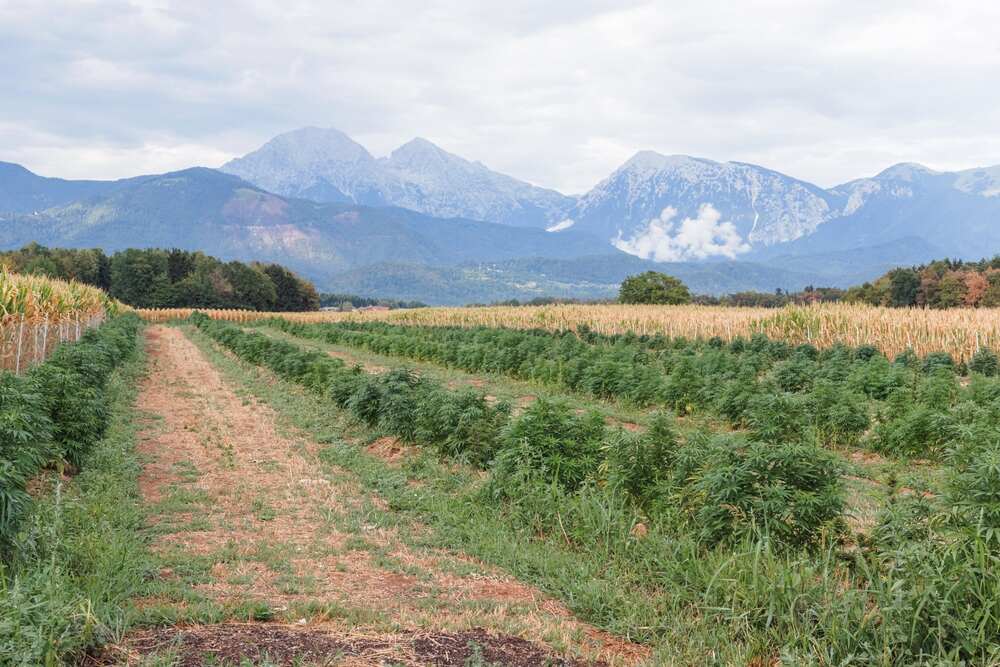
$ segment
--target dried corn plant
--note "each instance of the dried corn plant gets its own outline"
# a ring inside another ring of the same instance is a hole
[[[727,341],[760,333],[793,343],[810,343],[821,348],[840,343],[852,346],[873,345],[892,357],[910,348],[919,355],[942,351],[952,354],[956,359],[967,360],[983,346],[1000,351],[1000,309],[972,308],[942,310],[885,308],[864,305],[818,304],[777,309],[706,306],[566,305],[527,307],[434,308],[349,312],[270,313],[232,310],[205,310],[212,318],[238,322],[246,322],[274,317],[302,323],[379,320],[400,324],[438,326],[532,328],[551,330],[575,330],[583,326],[602,333],[613,334],[663,335],[669,337],[708,338],[717,336]],[[148,321],[163,321],[185,318],[193,311],[188,309],[140,310]]]
[[[37,276],[24,276],[11,273],[4,267],[0,267],[0,367],[19,373],[34,364],[43,361],[61,341],[76,341],[88,329],[101,323],[108,316],[124,308],[99,289],[78,283]]]

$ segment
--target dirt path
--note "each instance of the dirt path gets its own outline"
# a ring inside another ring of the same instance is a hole
[[[179,329],[156,325],[148,330],[149,371],[138,404],[150,417],[140,440],[140,451],[148,460],[140,479],[141,492],[152,508],[153,551],[161,561],[158,576],[140,607],[149,619],[166,627],[137,632],[109,653],[107,662],[135,664],[151,653],[168,653],[178,665],[203,664],[207,656],[238,662],[244,657],[257,661],[265,652],[273,663],[362,665],[462,665],[480,653],[484,662],[516,665],[575,664],[558,656],[573,656],[625,665],[645,657],[643,650],[576,621],[564,607],[535,590],[469,559],[406,545],[395,530],[368,524],[366,517],[381,501],[362,492],[347,473],[319,465],[314,458],[319,445],[299,437],[280,434],[271,409],[235,392]]]

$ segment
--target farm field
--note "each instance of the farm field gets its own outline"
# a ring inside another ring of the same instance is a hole
[[[38,436],[20,441],[34,462],[17,473],[21,492],[4,497],[4,569],[0,570],[0,663],[39,664],[86,660],[86,664],[197,665],[493,665],[594,664],[843,665],[994,664],[1000,657],[998,532],[1000,516],[1000,363],[983,334],[977,347],[884,353],[878,342],[769,336],[745,324],[730,336],[665,331],[685,310],[537,309],[497,329],[500,309],[394,311],[351,315],[301,314],[279,317],[161,313],[141,328],[134,314],[116,315],[20,376],[8,375],[0,424],[15,424],[25,399],[57,365],[87,375],[68,355],[100,354],[107,361],[74,411],[64,409],[75,394],[40,404],[50,412],[26,423]],[[791,310],[733,313],[730,323],[800,317]],[[886,329],[885,342],[945,330],[920,320],[909,333]],[[871,311],[800,310],[829,323]],[[973,326],[992,315],[944,312],[941,320]],[[541,312],[560,312],[563,324],[531,325]],[[55,414],[88,415],[85,426]],[[610,314],[636,318],[612,326]]]
[[[781,309],[713,306],[569,305],[457,308],[432,308],[350,312],[269,313],[231,310],[204,311],[214,318],[237,322],[248,322],[278,317],[296,323],[385,321],[393,324],[460,327],[495,327],[557,331],[582,329],[611,335],[632,333],[639,336],[702,338],[718,337],[727,342],[759,334],[793,344],[805,343],[824,348],[839,343],[853,347],[873,345],[891,358],[909,349],[921,356],[936,352],[946,352],[961,360],[968,360],[981,348],[1000,349],[1000,308],[961,308],[938,310],[841,304],[818,304],[810,306],[788,306]],[[144,318],[153,322],[166,322],[189,317],[193,309],[149,309],[140,311]]]

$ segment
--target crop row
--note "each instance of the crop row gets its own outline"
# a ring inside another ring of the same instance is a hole
[[[56,463],[67,463],[76,468],[82,465],[91,446],[101,437],[108,420],[107,398],[103,390],[112,372],[135,348],[140,320],[134,315],[128,314],[111,319],[99,327],[86,331],[77,342],[59,345],[48,359],[21,376],[0,371],[0,546],[14,538],[19,522],[30,506],[30,496],[26,491],[28,483],[43,467]]]
[[[872,347],[850,348],[838,346],[821,350],[807,345],[793,346],[758,335],[750,339],[695,341],[662,338],[612,337],[590,333],[401,326],[375,322],[361,323],[298,324],[278,319],[266,323],[296,336],[367,349],[377,353],[431,362],[475,373],[497,373],[601,398],[667,407],[681,414],[702,413],[727,421],[733,428],[748,429],[756,440],[816,443],[822,445],[861,445],[884,454],[937,458],[964,439],[1000,436],[1000,382],[996,355],[984,348],[970,361],[971,379],[966,383],[959,375],[960,367],[946,354],[933,354],[921,359],[912,354],[901,354],[892,362]]]
[[[628,590],[641,590],[665,610],[683,608],[726,625],[733,639],[760,641],[764,655],[780,655],[795,663],[898,665],[936,663],[989,664],[1000,655],[1000,615],[992,602],[1000,593],[1000,574],[994,552],[1000,544],[999,446],[986,442],[968,443],[950,454],[954,472],[940,497],[894,496],[868,533],[840,546],[843,510],[839,464],[827,451],[778,431],[760,431],[749,435],[697,432],[681,437],[670,418],[658,415],[643,434],[609,430],[596,415],[578,415],[560,403],[538,400],[519,414],[470,390],[452,391],[402,368],[372,376],[319,352],[205,318],[195,318],[199,328],[240,357],[305,386],[376,429],[489,469],[478,501],[507,517],[513,528],[562,541],[602,557]],[[632,629],[640,639],[664,630],[655,625]]]
[[[839,465],[831,454],[800,441],[750,440],[735,435],[703,434],[683,440],[674,432],[672,419],[662,415],[646,433],[636,434],[609,429],[599,414],[577,415],[563,403],[538,400],[516,417],[508,404],[494,403],[473,389],[454,391],[402,367],[380,374],[367,374],[325,354],[203,317],[196,317],[197,326],[248,362],[265,365],[278,374],[324,395],[368,425],[412,443],[433,447],[439,452],[491,470],[490,491],[498,498],[519,498],[526,483],[556,484],[569,493],[589,484],[619,484],[635,501],[655,514],[678,514],[678,521],[699,532],[708,543],[743,537],[753,524],[764,525],[780,541],[795,544],[813,543],[824,529],[835,527],[843,510]]]
[[[32,364],[42,362],[60,342],[77,340],[86,329],[99,325],[107,317],[118,313],[122,307],[99,289],[78,283],[31,275],[25,276],[11,273],[4,267],[0,267],[0,368],[6,368],[18,373]]]

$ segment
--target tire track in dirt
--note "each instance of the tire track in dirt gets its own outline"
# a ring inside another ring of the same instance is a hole
[[[319,466],[314,457],[320,446],[302,437],[280,433],[272,409],[236,393],[180,329],[153,325],[146,335],[151,368],[137,406],[152,417],[140,437],[140,452],[148,461],[140,477],[140,489],[151,510],[152,549],[164,562],[148,598],[138,601],[140,607],[172,610],[183,622],[185,609],[201,600],[221,607],[233,620],[272,619],[259,627],[294,633],[298,641],[317,646],[334,637],[344,645],[374,647],[371,656],[362,650],[342,664],[384,664],[388,654],[399,664],[449,664],[415,650],[417,636],[437,646],[481,627],[502,664],[542,664],[537,655],[554,656],[544,643],[589,659],[629,665],[646,657],[646,650],[575,620],[565,607],[536,590],[472,560],[404,544],[394,530],[366,524],[365,508],[380,507],[380,500],[363,492],[346,472]],[[231,624],[190,628],[138,632],[108,654],[128,662],[148,648],[150,634],[199,637],[194,646],[216,646],[218,656],[255,655],[244,633],[230,631]],[[523,659],[502,652],[516,645]]]

